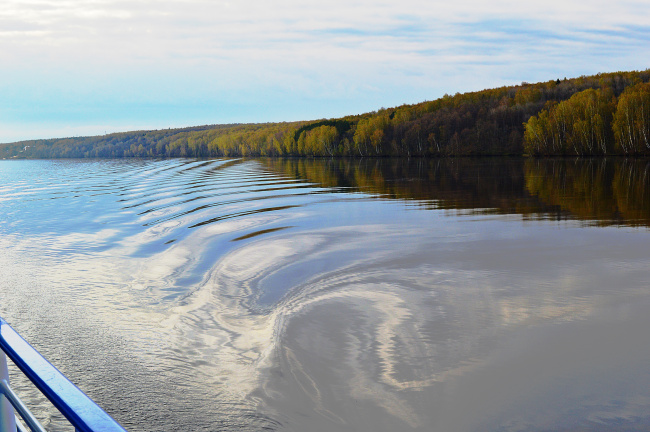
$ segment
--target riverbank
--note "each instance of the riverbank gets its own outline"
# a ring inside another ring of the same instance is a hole
[[[275,123],[250,124],[208,125],[187,128],[127,132],[89,137],[75,137],[26,141],[0,145],[0,158],[10,159],[169,157],[238,157],[242,156],[343,157],[389,156],[393,157],[496,156],[546,155],[551,156],[601,156],[605,155],[650,156],[650,70],[601,74],[591,76],[504,87],[443,97],[435,100],[334,119]]]

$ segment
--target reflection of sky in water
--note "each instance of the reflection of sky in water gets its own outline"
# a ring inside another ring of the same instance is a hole
[[[382,431],[408,430],[439,431],[648,430],[650,397],[649,272],[648,231],[632,228],[586,228],[572,222],[528,221],[511,214],[461,215],[445,210],[423,210],[399,200],[371,199],[364,193],[345,193],[268,170],[257,162],[128,161],[78,162],[33,161],[1,163],[0,275],[4,284],[0,314],[131,430],[239,430]],[[44,415],[57,431],[56,416]]]

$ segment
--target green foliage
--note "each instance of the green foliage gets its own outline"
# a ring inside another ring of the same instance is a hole
[[[617,148],[626,154],[650,154],[650,83],[640,83],[625,90],[619,98],[613,124],[614,133],[616,137]]]
[[[588,89],[575,94],[570,98],[557,104],[549,104],[548,108],[544,109],[536,116],[531,117],[525,125],[524,138],[524,149],[528,154],[537,155],[604,155],[612,153],[611,126],[613,107],[613,96],[611,89]]]

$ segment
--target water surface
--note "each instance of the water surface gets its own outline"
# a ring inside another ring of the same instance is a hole
[[[625,431],[650,429],[650,254],[650,167],[645,160],[383,160],[328,160],[0,161],[0,315],[130,431],[261,431]],[[67,430],[64,421],[17,377],[15,384],[51,430]]]

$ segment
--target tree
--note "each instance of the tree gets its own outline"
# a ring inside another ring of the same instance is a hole
[[[525,124],[524,133],[524,148],[526,152],[533,155],[554,154],[594,155],[611,153],[611,127],[613,107],[613,96],[611,90],[587,89],[572,96],[567,100],[554,105],[550,105],[536,116],[532,116]]]
[[[641,83],[626,89],[619,98],[616,112],[614,116],[613,127],[617,146],[624,154],[646,154],[650,153],[650,83]]]

